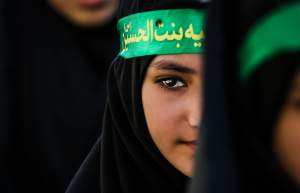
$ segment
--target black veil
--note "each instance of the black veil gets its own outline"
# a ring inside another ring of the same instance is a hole
[[[104,112],[106,100],[106,79],[109,66],[119,51],[119,37],[116,28],[116,21],[112,20],[105,26],[89,29],[83,29],[72,24],[59,15],[48,4],[46,0],[17,1],[0,0],[0,148],[0,192],[65,192],[73,177],[101,133],[102,119]]]

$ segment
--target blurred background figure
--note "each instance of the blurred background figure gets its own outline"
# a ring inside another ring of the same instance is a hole
[[[255,192],[290,193],[300,192],[300,91],[300,29],[299,25],[300,15],[300,1],[294,0],[270,1],[272,0],[231,1],[213,0],[209,9],[206,35],[205,66],[204,105],[204,109],[200,131],[200,143],[197,155],[195,177],[190,189],[189,193],[213,193],[226,192],[230,193],[245,192]]]
[[[20,1],[0,0],[0,158],[0,193],[27,192],[64,192],[89,151],[101,132],[103,114],[106,100],[106,75],[110,64],[119,51],[119,38],[116,28],[115,14],[118,7],[119,0],[42,0]]]

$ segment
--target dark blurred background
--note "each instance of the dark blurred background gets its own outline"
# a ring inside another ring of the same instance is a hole
[[[28,1],[16,0],[0,0],[0,176],[0,193],[29,192],[64,192],[89,151],[101,133],[102,120],[106,99],[106,75],[110,64],[119,51],[119,38],[116,28],[115,14],[118,7],[119,0],[32,0]]]

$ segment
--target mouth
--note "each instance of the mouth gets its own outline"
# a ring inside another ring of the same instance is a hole
[[[87,8],[93,9],[93,8],[95,9],[101,6],[107,1],[105,0],[77,0],[81,5]]]
[[[194,140],[192,141],[180,141],[180,143],[185,145],[192,149],[193,150],[197,149],[196,148],[196,142],[198,141]]]

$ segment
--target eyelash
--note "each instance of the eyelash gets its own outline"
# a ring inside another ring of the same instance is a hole
[[[169,91],[175,91],[181,88],[182,87],[186,87],[187,85],[182,79],[175,77],[166,77],[164,78],[159,79],[154,83],[157,83],[159,87],[160,87],[164,90]],[[170,79],[176,79],[176,80],[181,82],[186,86],[175,87],[171,87],[167,86],[162,82]]]

